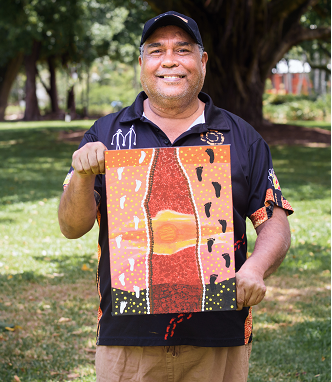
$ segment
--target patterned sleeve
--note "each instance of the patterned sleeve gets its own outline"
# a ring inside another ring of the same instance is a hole
[[[91,129],[87,131],[84,135],[84,136],[78,147],[78,149],[79,149],[89,142],[94,142],[98,141],[98,139],[95,133],[95,124],[94,124]],[[101,195],[102,180],[100,175],[97,175],[96,177],[94,190],[94,194],[97,206],[100,203]],[[63,183],[63,187],[64,191],[65,189],[68,185],[69,184],[72,177],[74,171],[73,167],[70,167],[70,169]]]
[[[272,217],[274,205],[283,208],[287,213],[289,215],[293,213],[293,209],[287,200],[282,196],[281,188],[273,168],[271,154],[268,146],[263,139],[258,139],[251,147],[249,152],[250,164],[250,191],[248,209],[248,216],[252,222],[255,229],[256,228],[267,220]]]

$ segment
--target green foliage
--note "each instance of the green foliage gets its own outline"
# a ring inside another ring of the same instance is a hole
[[[77,63],[83,62],[90,64],[95,58],[110,54],[118,54],[118,58],[123,57],[124,62],[133,62],[138,56],[133,51],[138,48],[137,41],[142,29],[142,19],[146,20],[150,15],[150,10],[146,2],[90,0],[46,0],[38,1],[16,0],[18,1],[2,0],[0,7],[0,34],[7,37],[0,40],[0,67],[5,65],[11,57],[15,56],[18,51],[30,52],[33,42],[37,41],[41,43],[40,60],[50,56],[58,57],[58,64]]]
[[[100,80],[91,84],[89,96],[91,107],[98,107],[101,112],[104,111],[102,105],[109,105],[114,101],[120,101],[125,106],[131,105],[141,88],[141,85],[137,89],[136,83],[138,86],[138,81],[134,82],[134,68],[123,64],[117,64],[115,69],[108,70],[104,67],[100,72],[96,66],[95,74],[100,73]],[[89,108],[89,112],[91,112],[90,107]]]
[[[323,96],[318,97],[316,100],[306,96],[282,95],[268,95],[263,102],[263,111],[264,117],[276,123],[285,123],[288,121],[315,121],[313,120],[323,121],[329,119],[331,115],[330,109],[331,99],[331,95]]]

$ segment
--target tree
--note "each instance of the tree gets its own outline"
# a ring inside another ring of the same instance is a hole
[[[27,77],[26,90],[26,110],[24,119],[31,120],[40,118],[37,100],[35,93],[37,69],[37,62],[48,68],[50,74],[48,83],[39,77],[50,98],[52,111],[55,115],[59,110],[56,83],[56,69],[62,66],[68,73],[68,77],[87,69],[95,58],[107,55],[117,58],[121,54],[125,62],[137,61],[137,47],[133,48],[133,40],[138,43],[138,36],[143,26],[143,22],[147,17],[142,15],[148,4],[144,2],[125,0],[20,0],[2,0],[0,4],[0,35],[7,36],[0,40],[0,81],[0,120],[4,118],[4,113],[10,88],[18,72],[23,55]],[[75,106],[73,80],[68,87],[68,104],[72,114]],[[16,60],[17,64],[13,65],[11,60]]]
[[[301,21],[301,17],[307,12],[325,10],[329,5],[327,0],[187,0],[170,0],[161,2],[157,0],[148,0],[149,4],[156,13],[161,13],[171,9],[187,15],[195,19],[201,32],[204,46],[209,55],[206,78],[203,90],[209,94],[217,105],[226,109],[240,116],[256,127],[263,123],[262,106],[262,98],[264,91],[265,82],[272,69],[291,47],[305,41],[317,39],[326,41],[330,41],[330,26],[318,26],[312,30]],[[329,20],[329,15],[323,16]]]
[[[14,81],[20,69],[23,60],[24,52],[22,48],[22,44],[19,38],[19,28],[16,26],[24,25],[25,17],[21,11],[20,13],[20,6],[19,1],[2,0],[0,4],[0,53],[0,121],[4,119],[5,111],[9,94]],[[9,26],[13,26],[10,29]]]

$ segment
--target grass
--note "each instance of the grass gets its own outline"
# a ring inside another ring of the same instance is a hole
[[[94,360],[96,317],[98,300],[95,283],[97,226],[83,238],[71,241],[64,238],[59,231],[56,214],[63,181],[70,165],[72,152],[76,149],[76,145],[58,142],[57,137],[60,129],[86,129],[92,121],[74,121],[70,123],[54,121],[50,122],[26,123],[21,122],[0,124],[0,349],[0,381],[11,382],[15,380],[39,382],[52,381],[95,381]],[[254,307],[254,339],[249,382],[282,381],[330,381],[330,148],[272,147],[275,168],[284,194],[297,212],[289,218],[292,232],[292,246],[287,257],[277,273],[267,280],[268,290],[265,300],[258,306]],[[249,252],[253,247],[255,232],[249,229]]]
[[[267,280],[268,290],[266,297],[261,304],[253,308],[254,322],[254,339],[249,382],[268,381],[330,381],[330,342],[331,338],[330,327],[330,236],[331,232],[330,221],[331,208],[330,199],[330,148],[276,147],[271,148],[275,168],[284,195],[293,206],[295,213],[289,219],[292,235],[292,245],[283,263],[277,272]],[[253,249],[255,234],[251,228],[249,235],[249,252]]]

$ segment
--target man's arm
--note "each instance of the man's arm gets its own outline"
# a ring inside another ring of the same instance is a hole
[[[258,226],[256,230],[258,236],[256,241],[254,250],[252,254],[242,266],[240,270],[236,273],[237,309],[240,310],[244,307],[255,305],[262,301],[265,295],[266,287],[263,280],[278,269],[284,258],[290,246],[291,241],[291,237],[289,225],[285,211],[281,207],[274,206],[273,215],[270,219]]]
[[[107,148],[102,142],[92,142],[86,144],[78,150],[74,152],[72,159],[72,167],[75,169],[73,175],[61,198],[58,213],[59,224],[61,231],[67,238],[74,239],[82,236],[92,228],[96,219],[97,210],[94,195],[94,184],[96,175],[105,173],[105,157],[104,153]]]

